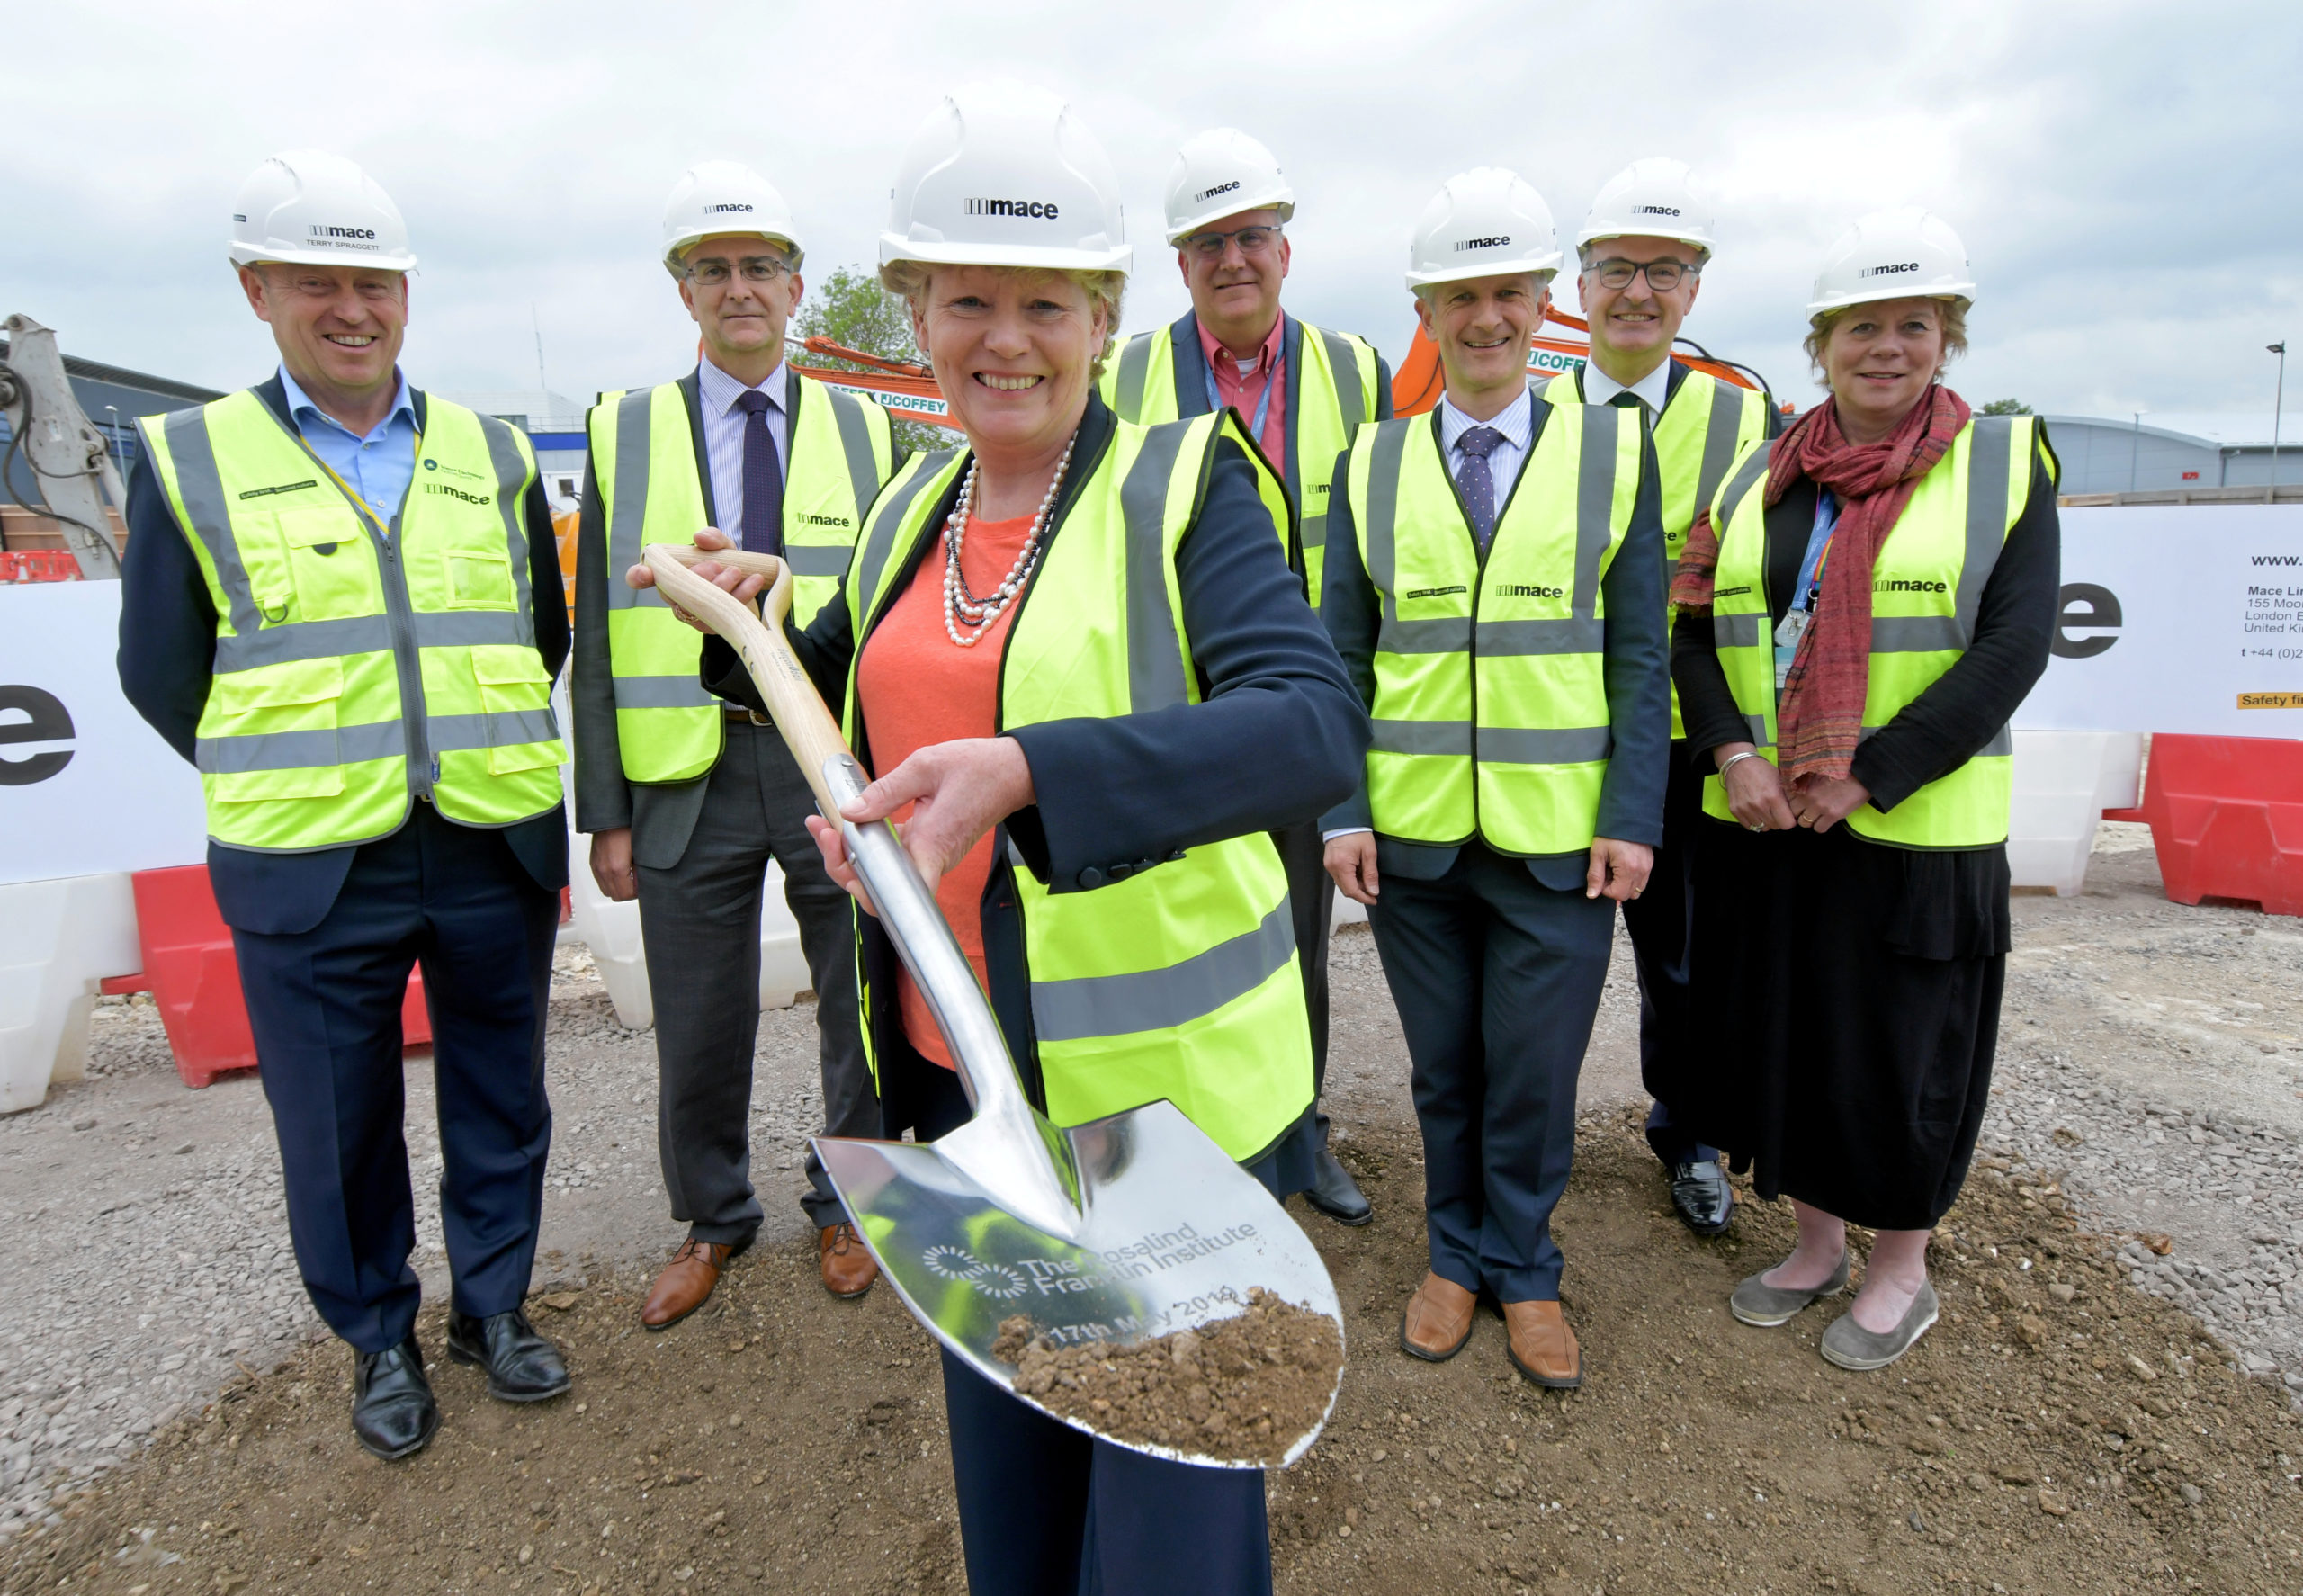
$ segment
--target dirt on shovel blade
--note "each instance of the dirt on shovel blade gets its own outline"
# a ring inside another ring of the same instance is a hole
[[[1004,1320],[992,1355],[1017,1367],[1015,1388],[1058,1414],[1073,1418],[1116,1439],[1164,1446],[1225,1461],[1277,1466],[1294,1442],[1321,1421],[1336,1386],[1344,1351],[1334,1322],[1259,1288],[1251,1290],[1246,1311],[1232,1317],[1124,1347],[1099,1340],[1060,1347],[1040,1334],[1027,1315]]]

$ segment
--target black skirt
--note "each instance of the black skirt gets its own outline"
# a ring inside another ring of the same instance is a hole
[[[2006,850],[1917,851],[1869,843],[1841,825],[1820,836],[1804,829],[1759,833],[1707,818],[1696,846],[1690,1030],[1698,1052],[1688,1110],[1692,1131],[1726,1151],[1739,1172],[1750,1168],[1761,1197],[1787,1195],[1867,1228],[1930,1229],[1954,1202],[1964,1182],[1988,1098],[2011,931]]]

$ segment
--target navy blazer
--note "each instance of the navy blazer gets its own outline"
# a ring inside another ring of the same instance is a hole
[[[189,763],[195,759],[196,731],[212,683],[217,614],[199,565],[148,462],[139,457],[130,483],[118,665],[123,693],[147,721]],[[327,916],[349,871],[354,845],[301,853],[266,853],[227,847],[211,840],[207,853],[211,881],[224,920],[237,928],[261,934],[295,934],[309,930]],[[523,507],[531,554],[531,592],[547,600],[533,606],[536,644],[546,671],[556,677],[569,650],[569,632],[550,508],[540,480],[531,486]],[[503,829],[506,841],[538,885],[556,893],[568,883],[566,824],[561,810]],[[277,375],[252,390],[292,434],[297,432]],[[410,390],[419,434],[426,418],[426,396]]]
[[[1286,557],[1248,456],[1229,439],[1220,444],[1199,514],[1176,555],[1184,621],[1203,701],[1135,715],[1060,720],[1010,730],[1031,766],[1037,802],[1010,816],[995,835],[995,866],[982,902],[993,1006],[1035,1097],[1027,984],[1010,873],[1016,857],[1053,892],[1088,891],[1156,866],[1191,847],[1295,824],[1345,799],[1359,778],[1371,734],[1365,712]],[[844,587],[804,632],[786,631],[825,703],[841,704],[856,649]],[[1052,547],[1079,491],[1109,448],[1116,424],[1112,411],[1091,393],[1047,539]],[[702,677],[712,690],[764,713],[757,689],[729,644],[706,637]],[[865,967],[874,981],[893,973],[889,944],[867,920]],[[908,585],[939,540],[927,537],[888,582],[891,594]],[[858,727],[855,753],[871,771],[868,727]],[[932,513],[938,525],[956,499],[957,481]],[[875,1024],[895,1012],[880,1004]]]
[[[1603,674],[1613,742],[1595,821],[1597,836],[1652,846],[1661,843],[1670,744],[1668,624],[1658,471],[1652,440],[1643,435],[1641,480],[1626,534],[1600,584],[1605,612]],[[1322,616],[1364,704],[1372,705],[1375,695],[1374,653],[1380,618],[1379,597],[1366,572],[1348,494],[1331,495]],[[1459,847],[1418,844],[1377,834],[1378,870],[1412,879],[1436,879],[1452,866]],[[1546,887],[1563,892],[1584,889],[1589,851],[1528,858],[1529,872]],[[1373,828],[1363,767],[1354,798],[1324,816],[1323,830]],[[1528,453],[1529,461],[1555,408],[1537,401]],[[1437,410],[1410,425],[1439,426]],[[1512,489],[1515,494],[1528,474],[1525,462]],[[1348,464],[1340,461],[1335,480],[1345,481]]]

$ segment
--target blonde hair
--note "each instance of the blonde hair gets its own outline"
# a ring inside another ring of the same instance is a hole
[[[1967,306],[1957,300],[1937,300],[1944,349],[1935,374],[1939,380],[1951,361],[1965,354],[1968,347],[1966,322]],[[1833,329],[1848,313],[1862,307],[1852,305],[1815,314],[1811,318],[1811,328],[1802,344],[1818,381],[1828,388],[1828,377],[1824,357]]]
[[[1121,272],[1070,268],[1047,268],[1000,266],[990,269],[1017,275],[1050,271],[1084,290],[1093,305],[1099,305],[1105,309],[1107,327],[1105,343],[1094,354],[1089,375],[1091,384],[1100,381],[1107,361],[1117,341],[1127,276]],[[883,290],[904,300],[915,312],[919,311],[937,265],[909,259],[882,265],[878,274]]]

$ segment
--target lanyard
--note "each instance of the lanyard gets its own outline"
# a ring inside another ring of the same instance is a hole
[[[1268,364],[1265,369],[1266,383],[1249,431],[1260,449],[1273,390],[1278,386],[1276,373]],[[1212,411],[1219,411],[1225,408],[1221,399],[1216,378],[1211,362],[1204,369],[1208,402]]]
[[[313,461],[336,484],[355,508],[372,521],[379,535],[389,542],[390,536],[391,517],[382,514],[318,454],[303,435],[300,426],[296,433],[297,439]],[[412,444],[410,493],[413,489],[413,472],[420,463],[421,449],[421,431],[416,433]]]
[[[1835,496],[1827,490],[1819,490],[1815,517],[1804,559],[1794,606],[1811,614],[1815,607],[1835,540],[1839,509]]]

